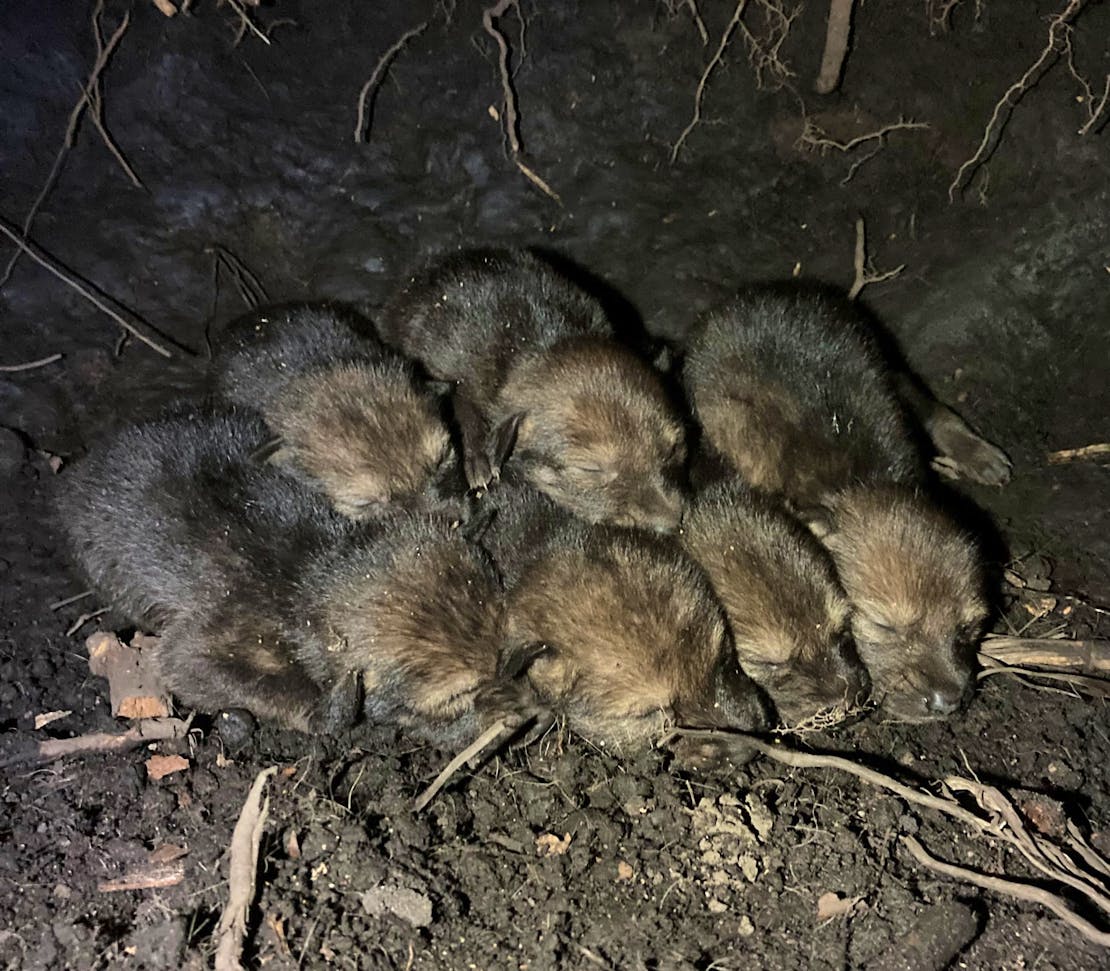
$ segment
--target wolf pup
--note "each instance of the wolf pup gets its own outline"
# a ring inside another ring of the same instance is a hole
[[[453,385],[456,418],[460,426],[468,479],[473,488],[485,487],[500,472],[498,457],[512,449],[512,461],[528,481],[586,521],[637,526],[665,533],[676,529],[682,503],[677,484],[685,459],[684,427],[655,371],[618,341],[599,303],[540,259],[524,251],[474,251],[440,259],[413,276],[387,306],[380,326],[383,337],[422,364],[431,377]]]
[[[221,336],[214,359],[212,384],[218,397],[232,405],[259,410],[275,435],[266,447],[273,461],[282,464],[323,490],[341,513],[360,520],[384,513],[391,503],[415,504],[450,494],[454,452],[439,400],[414,373],[410,365],[371,334],[369,322],[327,306],[294,305],[253,312],[233,322]]]
[[[837,578],[831,558],[810,532],[776,503],[739,482],[722,483],[699,492],[688,507],[680,532],[681,543],[707,574],[727,616],[740,663],[747,674],[768,693],[783,721],[789,725],[826,716],[831,721],[865,702],[871,682],[852,641],[849,602]]]
[[[644,745],[670,726],[758,730],[768,725],[763,693],[741,669],[723,614],[702,572],[671,538],[610,526],[589,526],[573,518],[547,497],[527,488],[510,495],[496,493],[497,512],[485,539],[508,585],[506,616],[506,658],[525,657],[516,667],[525,670],[536,696],[565,718],[569,726],[595,743],[615,747]],[[710,762],[725,751],[690,753]]]

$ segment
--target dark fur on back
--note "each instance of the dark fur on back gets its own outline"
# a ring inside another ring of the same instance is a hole
[[[94,450],[59,479],[59,520],[78,563],[95,586],[135,623],[155,631],[174,617],[197,609],[212,578],[236,575],[252,555],[243,543],[270,543],[293,555],[301,533],[332,530],[339,520],[319,495],[274,469],[257,466],[248,458],[270,435],[262,421],[248,414],[231,412],[213,415],[188,412],[129,428]]]
[[[666,724],[759,729],[767,723],[761,693],[741,671],[719,606],[701,571],[671,539],[617,527],[587,526],[532,490],[501,498],[504,515],[492,524],[486,540],[509,585],[506,630],[508,655],[542,646],[528,668],[528,677],[538,697],[566,716],[570,726],[597,743],[618,745],[646,743]]]
[[[599,303],[538,258],[524,251],[480,251],[459,254],[434,263],[410,279],[385,310],[382,327],[385,337],[422,364],[431,376],[455,384],[457,396],[479,415],[484,428],[464,431],[464,448],[484,450],[489,431],[513,422],[516,443],[512,461],[531,482],[579,516],[593,522],[617,522],[670,532],[677,525],[681,504],[676,482],[685,457],[682,424],[658,376],[645,361],[617,341]]]
[[[431,377],[454,383],[464,381],[475,404],[484,411],[493,410],[502,386],[517,359],[544,354],[561,341],[576,337],[612,338],[613,332],[600,304],[543,261],[524,250],[470,250],[435,260],[413,275],[386,306],[379,326],[384,339],[424,365]]]
[[[749,483],[770,492],[781,493],[801,509],[818,504],[827,493],[855,481],[917,481],[924,468],[878,348],[858,313],[845,301],[808,289],[769,286],[746,290],[723,307],[704,316],[691,331],[682,376],[706,444],[721,454]]]
[[[829,555],[808,531],[778,505],[738,482],[724,483],[699,493],[685,512],[680,537],[684,546],[705,570],[726,612],[741,666],[770,695],[785,722],[796,723],[830,708],[850,708],[864,700],[869,680],[851,642],[848,601],[838,581]]]
[[[328,307],[296,305],[254,312],[233,322],[222,336],[214,363],[213,383],[219,397],[241,407],[258,409],[282,443],[273,458],[324,490],[340,511],[356,520],[385,513],[388,503],[442,498],[441,480],[454,457],[440,402],[414,374],[410,364],[371,335],[369,321]]]

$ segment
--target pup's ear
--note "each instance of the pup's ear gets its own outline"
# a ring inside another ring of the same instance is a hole
[[[553,649],[548,644],[541,642],[533,642],[507,648],[503,650],[498,660],[497,673],[499,677],[515,679],[525,674],[535,660],[543,656],[553,653]]]
[[[288,460],[289,454],[285,447],[284,439],[280,436],[276,436],[263,443],[250,453],[249,461],[259,465],[268,463],[273,464],[280,464]]]
[[[835,531],[835,519],[833,511],[829,507],[822,505],[815,505],[793,509],[794,514],[805,527],[819,540],[824,540]]]
[[[490,437],[490,463],[495,477],[499,477],[501,470],[509,459],[515,447],[519,433],[526,417],[524,412],[518,412],[503,420],[493,431]]]

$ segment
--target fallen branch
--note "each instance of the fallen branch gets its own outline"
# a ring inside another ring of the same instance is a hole
[[[258,856],[262,832],[268,815],[269,798],[261,799],[268,779],[278,771],[276,765],[259,772],[248,794],[233,832],[230,850],[229,883],[228,899],[216,929],[217,946],[215,960],[215,971],[242,971],[240,960],[249,909],[254,896]]]
[[[494,20],[503,17],[511,7],[516,11],[518,18],[522,18],[518,0],[499,0],[496,4],[483,10],[482,17],[483,30],[494,39],[498,46],[498,64],[504,104],[503,119],[504,130],[509,144],[511,157],[520,172],[539,189],[562,206],[561,198],[550,185],[523,161],[521,140],[519,134],[519,120],[515,96],[508,64],[508,44],[503,33],[495,26]]]
[[[848,48],[854,0],[830,0],[826,38],[820,70],[814,86],[817,93],[824,95],[830,94],[838,87]]]
[[[369,135],[373,105],[378,90],[391,63],[400,52],[410,41],[424,32],[429,25],[429,21],[424,22],[407,31],[390,46],[378,61],[370,77],[361,88],[357,101],[357,116],[353,139],[356,143],[365,142]]]
[[[856,236],[854,256],[854,281],[848,292],[848,300],[855,301],[866,286],[887,281],[898,276],[905,267],[905,263],[891,270],[881,273],[875,273],[867,269],[866,236],[865,222],[862,217],[858,217],[855,224]]]
[[[1084,460],[1110,454],[1110,443],[1097,443],[1077,448],[1060,450],[1048,453],[1047,457],[1049,464],[1062,464],[1077,460]]]
[[[961,165],[948,189],[949,201],[954,202],[956,192],[963,187],[965,174],[970,171],[972,175],[996,148],[1010,113],[1050,60],[1058,56],[1064,45],[1070,46],[1069,24],[1086,4],[1087,0],[1068,0],[1064,9],[1050,20],[1047,43],[1039,56],[1018,81],[1014,82],[997,102],[975,153]]]
[[[35,369],[49,365],[63,359],[64,354],[56,353],[44,358],[16,365],[8,365],[0,366],[0,372],[9,373],[21,372]]]
[[[0,768],[24,764],[44,764],[63,758],[93,754],[122,753],[152,742],[185,738],[188,733],[191,721],[172,718],[160,718],[141,721],[125,732],[119,734],[95,733],[72,738],[35,741],[0,761]]]
[[[503,719],[499,719],[491,725],[472,743],[454,757],[444,768],[427,788],[416,799],[413,806],[414,812],[421,812],[436,796],[460,767],[485,750],[507,729]]]
[[[0,220],[0,232],[6,236],[37,263],[53,275],[78,293],[113,320],[129,334],[137,339],[165,358],[172,358],[173,354],[165,347],[148,337],[84,285],[73,276],[62,269],[56,260],[38,252],[29,239],[22,238],[10,228],[5,221]]]

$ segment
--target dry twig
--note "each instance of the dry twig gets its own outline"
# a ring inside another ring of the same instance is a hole
[[[131,871],[118,878],[98,882],[97,890],[102,893],[167,888],[183,883],[185,875],[184,865],[180,863],[169,863],[171,864],[147,865]]]
[[[92,589],[88,589],[72,596],[52,603],[47,608],[52,612],[91,596],[96,592]]]
[[[1089,675],[1103,673],[1110,674],[1110,641],[1088,640],[1069,640],[1061,638],[1041,638],[989,635],[980,643],[980,653],[997,662],[1008,665],[1023,665],[1076,670]]]
[[[240,0],[220,0],[220,2],[227,2],[239,18],[240,24],[234,43],[236,47],[241,43],[248,30],[269,47],[271,42],[267,34],[260,30],[250,17]],[[257,0],[248,0],[251,6],[257,6]]]
[[[1070,23],[1085,5],[1088,0],[1068,0],[1064,9],[1050,19],[1047,43],[1038,57],[1022,76],[1010,86],[996,104],[975,153],[960,166],[948,189],[949,201],[954,201],[956,192],[963,187],[966,173],[974,173],[996,148],[1010,113],[1024,94],[1040,77],[1042,71],[1066,46],[1070,48]]]
[[[0,761],[0,767],[24,764],[44,764],[61,758],[91,754],[122,753],[154,741],[182,739],[187,735],[191,720],[185,721],[173,718],[145,720],[137,723],[126,732],[118,734],[96,733],[65,739],[50,739],[34,742],[31,746]]]
[[[707,46],[709,42],[709,35],[695,0],[668,0],[669,13],[673,18],[681,8],[687,9],[699,33],[703,46]]]
[[[816,92],[823,95],[831,94],[838,86],[842,72],[843,64],[847,54],[854,0],[830,0],[826,38],[820,70],[814,86]]]
[[[213,270],[214,286],[217,296],[219,291],[219,277],[221,269],[229,273],[239,295],[247,307],[253,309],[269,299],[268,293],[256,274],[235,254],[223,246],[215,245],[206,248],[206,252],[213,253],[215,257]]]
[[[173,358],[171,351],[143,333],[116,310],[112,309],[103,299],[95,294],[75,277],[61,268],[57,261],[41,252],[27,239],[22,238],[10,228],[4,221],[0,220],[0,232],[16,243],[20,250],[27,253],[34,261],[79,294],[112,319],[129,334],[137,339],[165,358]]]
[[[518,0],[499,0],[496,4],[483,10],[482,17],[483,30],[494,39],[498,46],[498,61],[503,100],[503,126],[509,145],[511,158],[521,173],[538,188],[561,206],[561,198],[544,179],[522,160],[522,144],[519,134],[519,120],[515,95],[508,63],[509,52],[506,38],[493,21],[502,17],[512,8],[523,23]]]
[[[1048,453],[1047,457],[1049,464],[1062,464],[1078,460],[1083,460],[1110,455],[1110,443],[1096,443],[1082,447],[1055,451]]]
[[[1071,910],[1064,898],[1043,888],[1025,883],[982,873],[942,861],[930,855],[913,836],[903,835],[901,840],[916,861],[930,869],[949,877],[1020,900],[1043,905],[1090,940],[1104,947],[1110,947],[1110,934],[1101,930]]]
[[[44,358],[21,364],[0,366],[0,372],[11,373],[26,371],[36,369],[57,362],[63,358],[63,354],[56,353]]]
[[[844,141],[837,140],[813,123],[808,117],[804,117],[803,130],[796,144],[797,148],[813,149],[824,155],[831,151],[836,151],[847,154],[859,147],[873,141],[877,143],[871,151],[853,161],[846,174],[839,184],[843,186],[848,184],[862,165],[877,155],[884,146],[888,135],[898,130],[921,130],[930,128],[929,124],[901,118],[896,122],[887,124],[875,130]]]
[[[78,630],[90,621],[99,617],[108,612],[112,608],[107,607],[80,614],[67,629],[65,635],[71,637],[76,634]]]
[[[361,88],[357,101],[357,115],[354,133],[354,142],[358,143],[367,141],[371,127],[373,106],[379,88],[391,63],[400,52],[410,41],[424,32],[430,24],[427,20],[406,32],[393,43],[379,59],[370,77]]]
[[[905,263],[893,269],[882,273],[875,273],[867,269],[868,263],[866,249],[866,229],[863,217],[858,217],[855,224],[856,238],[854,256],[854,281],[848,292],[848,299],[854,301],[866,286],[886,281],[897,277],[905,267]]]
[[[427,788],[415,800],[413,808],[416,813],[422,811],[436,796],[460,767],[484,751],[506,731],[506,725],[503,719],[499,719],[491,725],[472,743],[456,755],[444,768]]]
[[[269,808],[269,797],[263,800],[262,794],[268,780],[278,770],[276,765],[259,772],[251,787],[233,832],[230,854],[228,899],[216,929],[217,947],[215,961],[216,971],[242,971],[240,959],[249,910],[254,895],[259,847]]]

